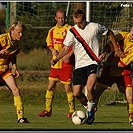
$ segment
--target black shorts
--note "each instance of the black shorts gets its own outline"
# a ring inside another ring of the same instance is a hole
[[[88,76],[93,73],[95,73],[96,74],[98,66],[98,65],[93,64],[93,65],[86,66],[81,68],[75,69],[73,73],[73,85],[81,85],[85,86],[87,82]]]
[[[125,89],[125,87],[132,87],[132,78],[130,74],[119,76],[114,76],[110,75],[110,69],[108,68],[104,68],[106,69],[103,69],[101,76],[98,80],[98,82],[109,86],[111,87],[114,83],[116,83],[118,87],[118,90],[122,85]]]

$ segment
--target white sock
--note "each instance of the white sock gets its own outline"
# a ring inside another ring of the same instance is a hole
[[[91,102],[93,101],[89,102],[88,100],[87,105],[88,105],[87,110],[88,111],[90,112],[94,107],[95,106],[95,102]]]

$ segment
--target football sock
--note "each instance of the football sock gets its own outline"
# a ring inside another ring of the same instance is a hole
[[[128,107],[129,105],[128,109],[129,115],[129,122],[133,121],[133,104],[129,104]]]
[[[92,99],[91,101],[88,101],[87,104],[88,106],[87,111],[91,112],[93,109],[95,105],[95,103]]]
[[[54,97],[54,91],[48,91],[47,89],[46,96],[46,109],[49,113],[52,109],[52,104]]]
[[[22,119],[24,115],[23,109],[23,106],[21,98],[21,96],[14,96],[14,105],[16,108],[17,113],[18,117],[18,121],[21,117]]]
[[[74,112],[75,110],[75,106],[74,97],[72,92],[71,92],[67,94],[67,97],[69,108],[70,109],[69,112]]]

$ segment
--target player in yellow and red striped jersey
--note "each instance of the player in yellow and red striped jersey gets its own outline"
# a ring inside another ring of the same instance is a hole
[[[64,57],[60,60],[53,66],[51,66],[49,77],[49,82],[46,94],[45,96],[46,100],[46,109],[37,115],[41,117],[48,116],[49,118],[52,114],[52,105],[54,97],[54,92],[56,85],[57,82],[59,81],[64,84],[64,86],[67,96],[67,98],[69,106],[69,112],[67,116],[67,118],[71,118],[72,114],[75,110],[74,98],[71,86],[72,80],[72,74],[74,62],[74,56],[73,51],[71,46],[69,50],[69,51],[66,55],[65,57]],[[63,43],[64,39],[66,36],[68,29],[72,28],[71,27],[70,25],[66,23],[66,12],[61,9],[60,9],[56,12],[55,19],[57,22],[57,23],[54,27],[49,30],[46,40],[48,48],[51,50],[52,54],[52,59],[56,58],[56,57],[63,47]]]
[[[20,91],[17,85],[16,84],[15,77],[16,79],[19,75],[19,74],[16,63],[16,57],[20,50],[18,42],[19,42],[23,34],[23,31],[25,27],[22,23],[23,22],[15,21],[9,28],[8,32],[0,35],[0,78],[2,85],[6,85],[12,92],[14,96],[14,105],[15,105],[18,117],[18,123],[29,123],[27,119],[25,117],[24,119],[24,114],[23,103],[22,103]],[[9,64],[11,63],[12,65],[12,72]]]
[[[133,62],[133,27],[130,31],[130,33],[126,32],[123,32],[122,36],[123,36],[124,39],[125,37],[124,42],[125,46],[124,44],[124,49],[125,57],[124,58],[120,58],[120,60],[118,64],[119,67],[124,67],[128,65],[132,62]]]
[[[96,91],[96,100],[98,103],[98,100],[101,95],[107,88],[112,86],[115,82],[116,83],[120,92],[124,93],[126,97],[128,105],[127,107],[129,118],[129,122],[132,126],[133,124],[133,87],[132,78],[131,74],[132,74],[131,62],[132,64],[131,60],[130,60],[133,55],[132,50],[133,52],[133,46],[132,48],[133,42],[133,28],[129,31],[131,32],[119,32],[119,33],[115,35],[115,38],[118,43],[118,48],[120,48],[126,55],[125,57],[121,58],[115,55],[115,53],[111,43],[108,43],[104,48],[104,52],[110,53],[107,60],[104,64],[103,69],[101,76],[98,80],[95,91]],[[118,64],[122,65],[120,66],[122,67],[118,67]]]

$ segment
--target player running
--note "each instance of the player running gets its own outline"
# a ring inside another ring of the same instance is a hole
[[[59,60],[66,54],[70,46],[73,46],[74,53],[75,55],[75,69],[73,75],[73,91],[74,95],[79,101],[82,105],[86,106],[88,118],[86,122],[86,123],[91,124],[92,124],[94,120],[94,116],[95,98],[94,89],[97,77],[96,73],[100,60],[103,58],[102,55],[98,59],[99,54],[100,38],[102,35],[104,33],[109,35],[115,49],[117,49],[117,45],[115,41],[113,32],[104,26],[97,23],[91,22],[87,22],[86,20],[85,13],[81,10],[76,10],[73,14],[73,20],[75,24],[70,30],[68,30],[66,37],[63,43],[65,45],[55,59],[51,60],[51,64],[55,64]],[[84,87],[85,86],[86,86],[88,91],[87,98],[82,91]],[[118,55],[123,56],[123,52],[121,50],[117,50],[119,51],[116,51]]]

